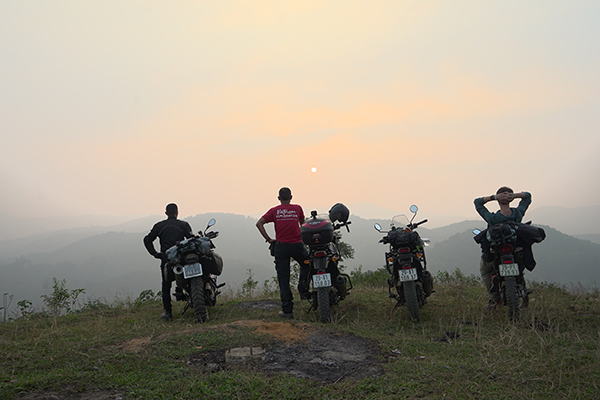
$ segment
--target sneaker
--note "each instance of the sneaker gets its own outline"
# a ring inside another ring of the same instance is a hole
[[[500,278],[498,275],[492,275],[491,280],[491,284],[490,291],[493,292],[498,292],[500,288],[501,279]]]
[[[170,321],[173,319],[172,316],[171,312],[167,311],[165,311],[161,316],[161,318],[165,320]]]
[[[293,314],[292,312],[286,313],[282,311],[281,310],[278,314],[279,317],[286,319],[293,319]]]

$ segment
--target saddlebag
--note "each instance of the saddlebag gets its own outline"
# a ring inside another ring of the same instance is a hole
[[[202,257],[201,262],[203,269],[207,272],[213,275],[221,275],[223,268],[223,259],[219,254],[212,252],[213,254]]]
[[[414,231],[403,231],[400,229],[396,229],[389,232],[387,236],[387,240],[394,248],[401,247],[416,247],[422,245],[423,243],[418,233]]]

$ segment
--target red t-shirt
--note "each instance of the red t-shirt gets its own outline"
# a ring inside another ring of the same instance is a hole
[[[285,243],[296,243],[301,242],[300,228],[300,224],[304,221],[305,217],[301,206],[294,204],[283,204],[272,208],[265,213],[262,217],[267,223],[272,222],[275,224],[275,235],[277,241]]]

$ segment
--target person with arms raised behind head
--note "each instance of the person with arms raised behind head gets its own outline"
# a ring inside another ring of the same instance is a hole
[[[282,310],[279,315],[289,319],[293,318],[293,296],[290,286],[290,260],[293,259],[300,264],[300,274],[298,288],[301,298],[308,298],[308,286],[306,281],[308,276],[308,266],[303,262],[309,257],[301,239],[300,228],[305,219],[302,207],[291,203],[292,196],[290,188],[284,187],[279,190],[278,200],[281,204],[270,209],[257,221],[256,226],[266,242],[274,245],[275,266],[279,285]],[[275,239],[271,238],[264,227],[265,223],[274,223],[275,229]]]
[[[165,251],[183,239],[193,237],[192,229],[188,222],[177,219],[178,215],[178,208],[176,204],[171,203],[166,206],[166,211],[167,219],[159,222],[154,225],[149,233],[144,237],[143,241],[146,248],[149,253],[156,258],[161,260],[160,268],[162,279],[162,283],[161,287],[164,312],[160,318],[168,320],[172,320],[171,287],[174,277],[173,272],[166,268],[168,261]],[[157,252],[153,243],[158,237],[161,251]]]
[[[514,193],[511,188],[504,186],[497,190],[495,195],[480,197],[475,199],[474,203],[476,210],[479,214],[488,224],[488,228],[500,223],[509,222],[521,223],[526,211],[531,203],[531,194],[527,192]],[[483,252],[480,262],[480,273],[483,281],[489,294],[489,306],[493,307],[499,302],[499,294],[496,289],[498,282],[498,277],[493,273],[494,269],[494,263],[493,259],[489,253]],[[500,209],[494,213],[490,212],[485,206],[488,201],[497,201],[500,207]],[[515,198],[520,198],[521,200],[516,208],[511,208],[510,204]]]

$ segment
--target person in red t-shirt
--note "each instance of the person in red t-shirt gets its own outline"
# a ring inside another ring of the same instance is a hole
[[[274,243],[275,266],[279,285],[282,308],[280,315],[285,318],[293,318],[293,295],[289,285],[290,277],[290,262],[292,258],[300,264],[300,274],[298,288],[301,299],[309,298],[307,281],[309,270],[304,261],[309,257],[301,239],[300,228],[305,219],[302,207],[291,203],[292,196],[290,188],[284,187],[279,190],[278,198],[281,204],[268,210],[256,223],[257,228],[267,243]],[[274,222],[276,239],[272,239],[267,232],[264,224]]]

